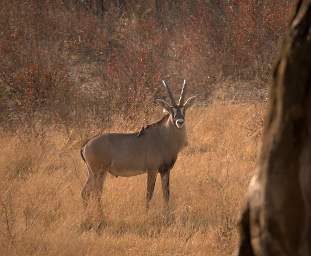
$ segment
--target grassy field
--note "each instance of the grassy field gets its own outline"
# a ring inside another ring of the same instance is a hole
[[[216,102],[204,107],[195,107],[188,112],[187,123],[189,145],[182,151],[172,172],[171,185],[172,198],[170,216],[164,215],[162,195],[158,178],[155,194],[149,212],[145,210],[146,175],[129,178],[120,178],[108,177],[105,184],[103,196],[104,212],[107,224],[100,234],[93,231],[82,232],[80,226],[84,214],[80,194],[86,175],[86,169],[80,157],[81,131],[74,129],[69,132],[56,127],[43,127],[41,133],[31,135],[21,130],[13,134],[7,133],[1,134],[0,163],[0,255],[137,255],[232,255],[237,247],[238,237],[236,224],[247,186],[254,170],[260,141],[265,105],[261,103],[232,104],[220,102]],[[109,130],[127,130],[128,125],[116,118],[115,125]],[[141,124],[132,124],[138,129]]]

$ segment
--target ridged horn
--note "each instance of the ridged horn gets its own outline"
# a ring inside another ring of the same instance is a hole
[[[171,89],[170,91],[170,87],[166,84],[164,80],[162,80],[162,83],[163,85],[166,89],[168,93],[172,106],[176,106],[176,103],[173,95]]]
[[[181,92],[178,104],[179,106],[183,105],[186,92],[186,80],[184,80],[183,83]]]

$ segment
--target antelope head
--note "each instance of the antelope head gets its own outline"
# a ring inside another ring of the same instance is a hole
[[[175,127],[179,129],[184,127],[186,110],[192,105],[196,96],[193,96],[185,100],[186,88],[186,80],[183,81],[183,83],[180,96],[177,104],[175,100],[171,90],[169,86],[162,79],[162,83],[165,88],[166,88],[170,101],[170,103],[163,99],[156,99],[157,102],[163,107],[165,111],[169,113],[171,122],[172,122]]]

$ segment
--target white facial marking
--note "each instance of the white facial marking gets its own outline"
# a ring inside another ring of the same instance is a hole
[[[184,125],[184,119],[177,119],[175,122],[177,128],[182,128]]]

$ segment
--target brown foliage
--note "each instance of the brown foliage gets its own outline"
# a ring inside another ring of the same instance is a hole
[[[119,1],[122,5],[116,5],[114,1],[105,1],[104,12],[93,12],[96,1],[89,1],[87,6],[73,1],[1,1],[0,21],[1,27],[0,56],[0,79],[1,119],[12,122],[30,119],[43,112],[56,122],[78,122],[82,117],[96,119],[102,124],[111,118],[111,112],[132,113],[141,108],[146,109],[146,103],[159,93],[159,80],[169,78],[174,88],[184,78],[191,81],[191,88],[204,97],[212,88],[216,87],[215,82],[230,78],[266,78],[266,73],[270,71],[276,45],[283,33],[287,23],[290,3],[286,1],[275,1],[271,3],[252,1],[237,1],[213,3],[202,1],[173,1],[169,3],[165,1],[148,2],[144,1]],[[105,117],[97,118],[104,113]]]

